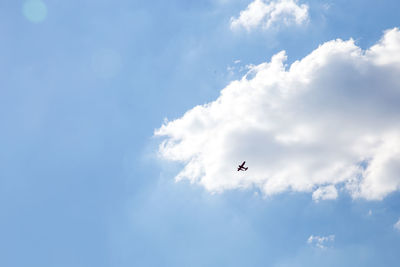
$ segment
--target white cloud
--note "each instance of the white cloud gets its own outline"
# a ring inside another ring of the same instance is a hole
[[[394,228],[400,231],[400,219],[394,224]]]
[[[323,200],[330,199],[336,199],[338,195],[336,188],[334,185],[330,185],[328,186],[322,186],[315,190],[312,195],[313,200],[318,201],[321,199]]]
[[[327,243],[331,243],[334,241],[335,237],[334,235],[324,236],[315,236],[311,235],[308,239],[307,242],[308,244],[313,245],[318,248],[322,249],[326,249],[327,247]]]
[[[345,189],[355,198],[380,199],[400,189],[400,31],[392,28],[376,45],[365,51],[356,46],[353,40],[348,41],[336,40],[325,43],[301,60],[293,63],[290,67],[285,65],[286,56],[284,51],[274,55],[270,61],[253,67],[241,80],[234,81],[224,88],[216,101],[191,109],[181,118],[164,124],[155,134],[166,137],[158,149],[162,158],[183,163],[184,167],[175,180],[187,179],[201,185],[211,192],[219,192],[229,189],[257,187],[267,196],[287,191],[313,192],[314,199],[331,199],[337,196],[336,188]],[[249,168],[247,172],[236,172],[236,166],[244,160]]]
[[[247,31],[262,25],[263,28],[269,28],[274,25],[283,23],[284,25],[296,24],[300,25],[308,20],[308,6],[305,4],[298,5],[298,0],[279,0],[267,2],[263,0],[254,0],[245,10],[241,11],[238,18],[231,18],[231,28],[234,29],[244,27]]]

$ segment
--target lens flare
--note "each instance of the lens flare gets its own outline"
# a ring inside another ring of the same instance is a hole
[[[23,10],[22,10],[25,17],[30,21],[35,23],[39,23],[45,20],[47,15],[47,8],[44,2],[40,0],[27,0],[23,5]]]
[[[92,69],[96,76],[103,78],[108,79],[115,77],[119,72],[122,66],[122,62],[120,54],[116,50],[108,49],[102,49],[94,52],[92,56]]]

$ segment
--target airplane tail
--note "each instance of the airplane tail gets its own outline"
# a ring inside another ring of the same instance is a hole
[[[245,171],[247,171],[248,167],[247,167],[243,169],[247,170]]]

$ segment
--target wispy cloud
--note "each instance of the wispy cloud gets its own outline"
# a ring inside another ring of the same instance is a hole
[[[365,51],[355,45],[353,40],[346,41],[336,40],[325,43],[301,60],[293,63],[290,67],[285,65],[286,53],[281,52],[273,56],[271,61],[255,66],[240,80],[234,81],[222,90],[220,97],[215,101],[205,105],[195,107],[178,119],[164,124],[155,134],[166,138],[159,147],[160,155],[165,159],[182,162],[184,167],[175,180],[187,179],[202,185],[211,192],[219,192],[229,189],[258,187],[266,196],[287,191],[312,192],[315,200],[337,198],[337,189],[346,189],[354,198],[381,199],[400,188],[400,59],[400,33],[398,29],[389,30],[376,45]],[[245,159],[249,168],[248,172],[237,172],[235,167]]]
[[[335,235],[323,236],[314,236],[312,235],[308,238],[307,243],[321,249],[326,249],[330,243],[331,244],[335,239]]]
[[[260,26],[266,29],[271,27],[274,25],[281,25],[302,24],[308,20],[308,6],[304,4],[299,5],[297,0],[280,0],[272,1],[256,0],[251,3],[248,6],[245,10],[241,11],[239,17],[235,18],[231,18],[231,29],[244,28],[250,30]]]

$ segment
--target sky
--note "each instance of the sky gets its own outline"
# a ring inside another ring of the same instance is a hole
[[[36,266],[78,267],[185,266],[398,266],[400,242],[400,43],[399,1],[395,0],[355,1],[277,0],[119,1],[0,0],[0,125],[0,265],[9,267]],[[236,167],[245,159],[248,172],[237,172]]]

